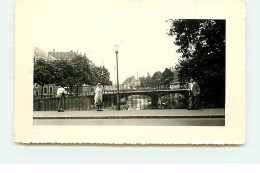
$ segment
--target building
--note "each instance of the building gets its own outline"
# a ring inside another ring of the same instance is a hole
[[[135,76],[130,76],[132,77],[128,77],[123,83],[124,84],[122,84],[124,89],[134,89],[139,88],[141,84],[139,79],[135,79]]]
[[[43,87],[36,83],[34,83],[33,86],[33,95],[37,97],[37,96],[42,95],[48,96],[55,95],[56,95],[57,89],[58,88],[55,84],[51,84],[45,85]],[[42,59],[46,61],[54,61],[58,59],[56,58],[37,47],[34,47],[34,63],[38,61],[40,59]]]
[[[34,64],[37,60],[42,59],[43,59],[47,61],[53,61],[58,59],[56,58],[51,55],[50,55],[39,48],[38,47],[34,47]]]
[[[90,65],[94,66],[94,63],[87,58],[85,53],[84,55],[83,53],[83,55],[77,51],[76,52],[72,51],[68,52],[57,52],[54,48],[53,51],[49,52],[48,51],[48,55],[49,55],[56,58],[58,60],[63,60],[70,61],[70,60],[78,55],[84,56],[88,61],[89,61]]]
[[[72,87],[71,89],[67,88],[64,89],[70,90],[70,94],[73,95],[88,95],[92,93],[94,93],[94,87],[89,85],[84,84],[81,86],[76,87],[78,86],[72,86]]]
[[[59,60],[65,60],[69,61],[70,60],[79,54],[77,53],[79,52],[72,52],[74,51],[66,52],[56,52],[54,48],[52,52],[48,52],[48,55],[52,56]]]
[[[42,86],[38,85],[40,84],[34,83],[33,90],[33,95],[36,97],[41,95],[46,96],[52,96],[56,95],[58,87],[54,84],[48,84],[43,86],[43,88],[42,90]]]

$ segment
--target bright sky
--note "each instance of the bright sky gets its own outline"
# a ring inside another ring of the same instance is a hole
[[[42,1],[35,3],[30,3],[31,7],[27,14],[33,14],[30,18],[35,31],[33,34],[35,41],[35,46],[46,52],[52,51],[54,48],[57,52],[64,51],[78,51],[82,53],[86,53],[86,56],[97,65],[103,65],[109,70],[111,79],[115,83],[115,74],[116,60],[113,45],[120,44],[119,55],[119,80],[121,84],[128,76],[138,75],[140,77],[148,73],[152,74],[157,71],[162,71],[167,67],[173,67],[181,55],[176,53],[177,47],[173,44],[174,38],[170,37],[165,33],[168,27],[167,18],[163,14],[160,7],[153,3],[150,4],[139,1],[113,1],[104,1],[100,3],[93,1],[88,2],[77,0],[72,1],[66,0],[61,1],[48,1],[49,3]]]

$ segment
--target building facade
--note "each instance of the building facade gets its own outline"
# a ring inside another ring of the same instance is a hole
[[[124,81],[122,85],[124,86],[121,86],[125,89],[134,89],[139,88],[141,84],[140,81],[141,80],[135,79],[135,76],[130,76],[132,77],[129,77]]]
[[[51,55],[50,55],[39,48],[38,47],[34,47],[34,64],[37,60],[42,59],[43,59],[47,61],[53,61],[58,59],[56,58]]]
[[[49,52],[48,51],[48,55],[52,56],[59,60],[66,60],[68,61],[72,59],[73,58],[78,55],[78,52],[72,52],[74,51],[66,52],[56,52],[54,48],[53,51]]]
[[[57,89],[58,87],[54,84],[50,84],[42,86],[36,83],[34,83],[33,86],[33,95],[36,97],[41,95],[48,96],[56,95]],[[46,61],[54,61],[58,59],[56,58],[37,47],[34,47],[34,63],[35,63],[40,59],[42,59]]]
[[[52,96],[56,95],[58,87],[54,84],[48,84],[43,86],[43,87],[40,85],[36,83],[34,83],[33,90],[33,94],[35,97],[43,95],[44,96]]]
[[[48,55],[49,55],[56,58],[58,60],[64,60],[69,61],[73,59],[75,57],[79,55],[80,56],[82,56],[86,58],[90,64],[90,65],[94,66],[94,63],[87,58],[86,55],[87,54],[82,54],[77,51],[76,52],[72,51],[68,52],[57,52],[54,48],[53,51],[49,52],[48,51]]]

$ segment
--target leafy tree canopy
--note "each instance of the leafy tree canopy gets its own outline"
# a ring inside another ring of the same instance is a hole
[[[80,86],[84,84],[91,84],[91,72],[90,68],[89,60],[83,56],[77,55],[70,61],[71,65],[73,68],[73,72],[72,76],[73,76],[72,80],[74,84],[75,85]]]
[[[169,33],[168,31],[167,35],[175,37],[174,45],[180,46],[176,52],[181,53],[181,58],[176,66],[179,73],[179,80],[181,84],[185,84],[190,78],[194,78],[201,85],[202,91],[205,95],[209,95],[213,93],[217,95],[221,94],[221,95],[225,94],[225,20],[185,20],[187,19],[179,20],[173,20],[171,19],[166,21],[170,23]]]
[[[152,77],[151,79],[151,83],[153,87],[157,87],[160,88],[162,79],[162,74],[159,70],[158,72],[155,72]]]
[[[39,83],[37,84],[42,85],[54,83],[59,86],[70,86],[68,87],[77,86],[81,86],[84,84],[93,85],[97,85],[95,84],[100,83],[103,85],[111,85],[112,83],[110,80],[110,74],[108,70],[104,67],[98,67],[91,63],[89,61],[85,56],[78,55],[70,60],[65,60],[47,61],[40,59],[35,63],[34,68],[34,83]]]
[[[42,59],[39,59],[34,65],[34,83],[37,83],[42,86],[46,84],[49,84],[53,82],[55,77],[54,78],[53,72],[55,71],[53,65],[49,63],[49,62]]]
[[[166,68],[164,72],[162,74],[162,84],[166,86],[167,86],[171,85],[169,84],[172,83],[174,78],[174,74],[173,71],[168,68]]]
[[[110,74],[108,70],[108,68],[107,70],[104,66],[100,67],[94,66],[92,69],[92,84],[95,85],[98,83],[102,83],[100,84],[104,86],[107,85],[112,85],[112,81],[110,81]]]

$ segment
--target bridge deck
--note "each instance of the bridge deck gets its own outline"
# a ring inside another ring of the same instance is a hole
[[[155,93],[180,93],[187,92],[187,89],[176,89],[172,90],[130,90],[132,91],[125,90],[121,90],[120,89],[119,94],[147,94],[152,93],[150,94]],[[105,91],[104,90],[103,95],[111,94],[109,95],[113,94],[117,94],[117,91]],[[94,93],[92,93],[89,95],[94,95]]]

